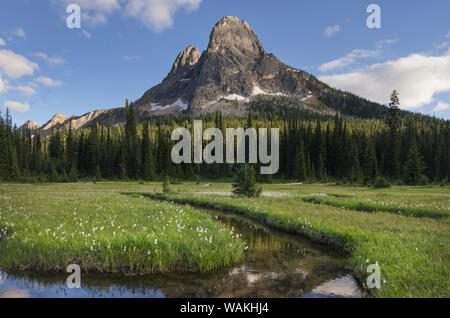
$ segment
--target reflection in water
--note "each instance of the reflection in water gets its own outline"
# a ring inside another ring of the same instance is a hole
[[[312,291],[307,293],[302,296],[304,298],[319,298],[326,297],[330,298],[335,297],[349,297],[354,298],[358,297],[363,297],[363,294],[360,290],[355,281],[351,276],[347,276],[339,278],[327,282],[313,289]]]
[[[214,213],[215,217],[237,233],[242,234],[242,238],[248,243],[248,248],[245,252],[241,261],[233,267],[204,274],[195,273],[173,274],[160,274],[148,276],[122,276],[106,274],[82,274],[82,289],[68,289],[65,284],[67,276],[63,274],[48,274],[0,272],[0,297],[179,297],[342,297],[362,297],[353,278],[347,275],[345,259],[333,254],[325,248],[296,237],[259,225],[244,218],[222,214]]]
[[[1,292],[0,297],[1,298],[27,298],[31,297],[28,291],[15,288],[16,287],[7,287]]]

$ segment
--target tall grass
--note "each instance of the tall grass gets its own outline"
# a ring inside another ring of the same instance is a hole
[[[116,192],[106,191],[98,191],[93,185],[84,187],[63,185],[42,188],[35,186],[21,190],[19,186],[8,185],[4,192],[9,200],[0,200],[0,265],[2,269],[45,271],[65,271],[68,264],[79,264],[84,271],[132,273],[142,274],[172,271],[208,271],[229,265],[239,260],[245,244],[239,237],[234,236],[220,223],[210,216],[186,207],[177,206],[169,203],[153,202],[137,197],[124,196]]]

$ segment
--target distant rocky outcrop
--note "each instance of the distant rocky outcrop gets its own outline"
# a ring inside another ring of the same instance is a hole
[[[50,120],[39,129],[41,136],[45,137],[49,135],[56,129],[60,129],[64,126],[70,127],[70,126],[74,129],[84,128],[98,123],[99,125],[108,126],[113,126],[123,124],[125,120],[125,112],[123,108],[117,108],[115,109],[107,110],[105,109],[89,112],[81,116],[74,116],[69,117],[63,114],[59,113],[53,116],[51,120]]]
[[[33,121],[31,120],[29,120],[19,128],[24,129],[30,129],[32,131],[38,130],[41,126]]]

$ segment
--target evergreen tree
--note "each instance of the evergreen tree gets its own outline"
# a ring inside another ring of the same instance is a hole
[[[421,155],[418,149],[417,144],[415,138],[413,138],[410,147],[408,154],[408,158],[405,165],[404,178],[406,183],[412,185],[418,185],[419,181],[423,174],[422,174],[424,167]]]
[[[133,107],[133,105],[129,105],[128,99],[126,102],[126,112],[125,135],[125,146],[126,154],[125,152],[127,175],[131,178],[138,178],[139,166],[137,154],[138,147],[137,146],[137,133],[135,117]]]
[[[363,167],[364,183],[367,184],[372,184],[374,183],[377,176],[377,162],[374,148],[373,144],[369,141],[367,141],[364,152],[363,161]]]
[[[300,137],[299,146],[299,148],[297,152],[297,157],[298,171],[297,180],[300,181],[305,181],[307,177],[306,166],[304,150],[304,144],[303,139],[304,138]]]
[[[96,174],[97,170],[98,162],[97,164],[98,152],[98,127],[96,127],[91,129],[87,142],[85,154],[85,166],[87,173],[93,176]]]
[[[122,137],[121,135],[121,146],[120,150],[119,167],[119,175],[120,179],[124,179],[127,178],[127,168],[126,153],[127,153],[125,136],[124,134]]]
[[[237,174],[236,182],[232,185],[233,189],[233,193],[239,196],[250,197],[257,197],[261,195],[262,189],[256,182],[255,171],[252,165],[244,164],[240,168]]]
[[[8,152],[8,161],[9,165],[8,170],[8,179],[11,180],[16,180],[20,175],[17,157],[17,154],[16,149],[12,143],[12,142],[9,143]]]
[[[386,165],[388,174],[391,179],[397,179],[400,174],[400,138],[399,131],[401,123],[399,113],[400,111],[399,106],[400,104],[398,91],[394,90],[391,95],[389,107],[388,112],[387,122],[389,130],[389,139],[388,146],[384,160]]]
[[[143,171],[144,179],[148,181],[154,180],[155,178],[155,169],[152,150],[151,147],[151,141],[149,133],[149,126],[148,124],[144,124],[142,143],[142,154],[141,159],[142,157]]]
[[[76,168],[74,163],[73,163],[70,171],[69,174],[68,178],[70,182],[74,182],[72,183],[78,182],[78,176]]]
[[[9,173],[8,172],[9,161],[8,158],[8,137],[7,139],[8,134],[6,129],[6,125],[4,120],[0,112],[0,180],[3,179],[7,179]]]
[[[59,177],[56,169],[54,164],[51,165],[49,180],[51,182],[58,182]]]
[[[313,161],[311,164],[309,179],[309,183],[314,183],[316,178],[315,175],[315,165]]]
[[[67,167],[72,167],[75,165],[76,161],[77,154],[76,153],[76,142],[74,139],[72,125],[72,121],[70,121],[68,133],[66,140]]]
[[[95,178],[97,181],[101,181],[102,179],[102,175],[100,169],[100,168],[97,164],[95,172]]]

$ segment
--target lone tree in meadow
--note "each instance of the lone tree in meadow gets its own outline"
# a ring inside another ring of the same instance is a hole
[[[260,197],[262,189],[260,185],[259,187],[256,182],[255,170],[252,166],[248,164],[244,164],[239,170],[237,175],[236,182],[232,185],[233,189],[233,193],[239,196],[246,197]]]

